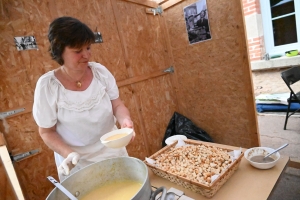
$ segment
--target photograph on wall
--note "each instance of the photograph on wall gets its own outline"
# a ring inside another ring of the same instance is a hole
[[[14,37],[14,40],[18,51],[34,49],[38,49],[36,42],[36,40],[34,36],[23,36],[21,37]]]
[[[191,44],[192,44],[205,41],[211,39],[210,27],[209,26],[208,12],[207,7],[206,0],[201,0],[188,6],[184,7],[184,10],[183,8],[186,23],[186,27],[188,39],[190,43]]]

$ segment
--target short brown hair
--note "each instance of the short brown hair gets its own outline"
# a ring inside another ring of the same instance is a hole
[[[53,60],[57,61],[61,65],[65,64],[62,58],[62,54],[64,50],[67,46],[71,48],[79,48],[85,45],[94,43],[95,39],[94,33],[92,31],[88,26],[77,19],[70,17],[61,17],[57,18],[50,24],[48,33],[48,37],[50,44],[49,51]]]

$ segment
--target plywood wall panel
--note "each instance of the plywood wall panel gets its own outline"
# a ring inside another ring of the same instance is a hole
[[[132,74],[129,76],[136,76],[141,75],[155,71],[159,69],[165,69],[169,67],[169,63],[165,63],[165,57],[167,56],[166,47],[164,44],[165,37],[164,36],[157,17],[152,15],[145,15],[145,7],[143,6],[123,1],[116,1],[117,7],[118,12],[119,10],[119,15],[117,15],[117,19],[119,21],[121,26],[119,30],[123,36],[124,40],[123,42],[126,48],[128,55],[130,70]]]
[[[166,75],[161,77],[152,79],[147,81],[143,82],[137,84],[139,89],[140,89],[137,95],[140,100],[142,109],[141,113],[145,122],[145,132],[146,140],[148,143],[150,152],[149,156],[153,154],[162,148],[162,141],[168,124],[175,110],[176,105],[175,102],[176,98],[172,86],[171,75]]]
[[[158,16],[149,15],[145,14],[145,7],[140,5],[130,3],[123,1],[112,1],[115,2],[113,6],[117,7],[118,13],[115,18],[118,22],[118,29],[122,38],[121,42],[126,51],[125,56],[127,61],[126,66],[130,77],[133,77],[165,69],[171,66],[171,62],[167,59],[168,55],[164,32],[160,24]],[[161,148],[161,144],[165,131],[167,125],[176,108],[176,99],[172,84],[169,75],[166,75],[144,81],[131,86],[135,92],[134,95],[135,101],[141,109],[138,110],[139,114],[139,123],[143,123],[143,129],[139,130],[143,137],[147,141],[149,151],[148,156],[156,152]]]
[[[240,1],[232,1],[230,4],[225,1],[216,1],[207,0],[208,13],[212,36],[212,40],[189,45],[185,28],[185,23],[183,15],[183,8],[195,2],[196,1],[185,1],[169,9],[164,13],[169,33],[174,60],[175,72],[178,78],[179,85],[178,100],[180,102],[182,114],[188,117],[211,135],[215,142],[237,146],[249,147],[258,145],[257,129],[255,111],[253,100],[252,84],[246,47],[246,42],[244,30],[243,18],[240,7]]]
[[[139,107],[136,103],[135,99],[133,96],[135,95],[133,90],[129,87],[121,87],[120,90],[120,95],[125,105],[130,109],[131,117],[134,123],[134,127],[136,134],[136,136],[133,142],[126,147],[129,155],[130,156],[138,158],[144,160],[145,156],[148,155],[147,141],[144,138],[144,136],[142,132],[142,128],[143,124],[139,123],[140,119],[138,113],[140,112]]]

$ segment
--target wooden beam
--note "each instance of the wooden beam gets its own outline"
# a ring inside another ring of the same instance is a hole
[[[138,76],[124,80],[120,81],[117,81],[118,88],[119,87],[120,87],[132,84],[143,81],[148,80],[148,79],[160,76],[167,74],[169,73],[162,71],[164,70],[158,70],[160,71],[153,72],[149,74]]]
[[[175,64],[174,57],[172,50],[171,41],[167,25],[167,21],[165,16],[162,16],[158,18],[162,33],[163,34],[165,39],[164,41],[164,45],[167,50],[166,62],[167,64],[165,65],[171,65],[173,66]],[[180,99],[178,93],[179,86],[177,74],[174,70],[174,72],[170,78],[171,80],[171,85],[172,85],[175,96],[174,100],[173,98],[174,103],[176,106],[175,110],[179,112],[180,113],[184,113],[181,106],[178,105],[183,105],[180,103]],[[174,68],[175,70],[176,66],[174,66]]]
[[[165,10],[169,8],[170,7],[171,7],[180,2],[184,0],[170,0],[168,1],[167,2],[162,4],[161,6],[163,10]]]
[[[122,18],[121,13],[118,12],[117,5],[117,1],[115,0],[111,0],[111,3],[115,20],[116,22],[116,26],[118,33],[118,34],[120,38],[121,46],[124,57],[125,65],[127,69],[129,68],[130,64],[130,62],[128,54],[127,48],[125,48],[126,44],[125,43],[124,34],[122,34],[122,26],[120,20],[117,20]]]
[[[0,157],[3,163],[5,169],[7,173],[9,179],[12,185],[14,191],[16,195],[18,200],[23,200],[25,199],[18,179],[15,171],[11,160],[6,146],[4,145],[2,146],[0,146]]]
[[[163,11],[169,8],[170,7],[171,7],[178,3],[182,1],[185,1],[183,0],[171,0],[167,1],[160,1],[159,5],[161,6],[162,10]],[[146,13],[149,14],[153,14],[152,9],[150,8],[146,8]],[[166,3],[161,4],[160,5],[161,2],[165,2]]]
[[[169,0],[157,0],[156,2],[159,4],[161,4]]]
[[[124,0],[122,1],[127,1],[141,5],[143,5],[149,7],[155,8],[159,6],[158,5],[156,2],[147,0]]]

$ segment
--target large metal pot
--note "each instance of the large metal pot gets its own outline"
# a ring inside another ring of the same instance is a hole
[[[75,196],[79,199],[93,190],[104,184],[104,183],[116,180],[134,180],[138,181],[142,183],[142,188],[134,195],[133,200],[139,200],[143,199],[148,200],[155,200],[155,196],[162,191],[162,200],[167,199],[166,191],[163,187],[153,192],[151,189],[148,173],[148,169],[146,165],[140,160],[132,157],[119,157],[105,160],[92,164],[73,174],[64,180],[61,184],[67,189]],[[55,187],[46,199],[49,200],[68,200],[68,197]],[[168,199],[172,199],[169,196]]]

